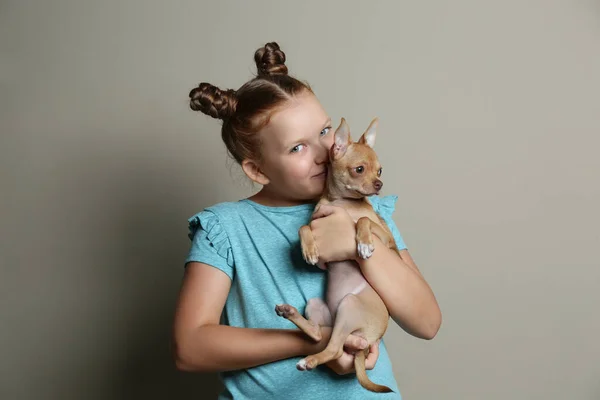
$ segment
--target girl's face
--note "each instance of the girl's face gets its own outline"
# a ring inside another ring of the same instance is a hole
[[[261,172],[268,180],[263,189],[263,195],[267,195],[273,203],[292,205],[315,200],[322,194],[326,181],[329,150],[332,146],[334,141],[334,132],[331,126],[331,120],[317,99],[315,95],[308,91],[293,98],[280,110],[273,114],[270,121],[260,133],[261,147],[261,161],[259,167]]]

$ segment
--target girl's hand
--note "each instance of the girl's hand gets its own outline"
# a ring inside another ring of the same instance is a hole
[[[355,372],[354,365],[354,355],[352,354],[355,350],[348,349],[346,345],[343,355],[339,359],[328,362],[326,365],[339,375],[342,375],[350,373]],[[373,369],[375,365],[379,355],[379,340],[370,347],[370,351],[365,361],[365,366],[367,370]]]
[[[321,205],[313,215],[313,219],[310,224],[313,236],[319,252],[319,263],[323,263],[350,260],[355,260],[357,256],[356,239],[356,226],[349,214],[344,208],[338,206],[326,205]]]

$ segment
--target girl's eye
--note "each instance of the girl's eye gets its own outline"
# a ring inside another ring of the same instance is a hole
[[[361,174],[362,173],[364,172],[364,167],[362,166],[360,166],[355,169],[357,173]]]
[[[328,127],[324,128],[321,132],[320,135],[323,136],[327,134],[331,128],[332,127]]]
[[[300,151],[303,145],[297,145],[291,149],[290,153],[295,153]]]
[[[382,168],[380,168],[377,173],[378,176],[381,176],[382,172]]]

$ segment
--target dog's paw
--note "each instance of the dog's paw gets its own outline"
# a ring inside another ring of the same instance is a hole
[[[371,242],[371,244],[363,243],[358,243],[358,252],[359,256],[363,259],[367,259],[372,256],[372,255],[374,251],[374,246]]]
[[[292,317],[297,315],[298,312],[296,308],[290,305],[286,304],[281,304],[283,305],[277,305],[275,309],[276,312],[278,316],[288,319]]]
[[[301,371],[310,371],[316,368],[318,363],[318,362],[317,358],[313,355],[305,358],[299,361],[296,365],[297,369]]]
[[[306,366],[306,359],[301,359],[296,365],[297,369],[301,371],[305,371],[307,369]]]
[[[302,251],[304,260],[311,265],[317,265],[319,260],[319,257],[318,250],[315,244],[311,246],[303,246]]]

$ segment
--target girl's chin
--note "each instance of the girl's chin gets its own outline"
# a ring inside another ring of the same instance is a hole
[[[311,187],[314,187],[316,191],[323,191],[325,187],[325,183],[326,183],[325,179],[315,178],[313,178],[311,183]]]
[[[297,196],[297,201],[304,202],[309,202],[318,201],[323,193],[325,188],[325,181],[314,180],[307,182],[307,184],[301,187],[297,187],[289,191],[291,192],[295,192]],[[296,196],[292,197],[296,198]]]
[[[318,200],[320,198],[324,191],[325,187],[324,183],[323,185],[317,186],[313,192],[311,192],[313,198]]]

